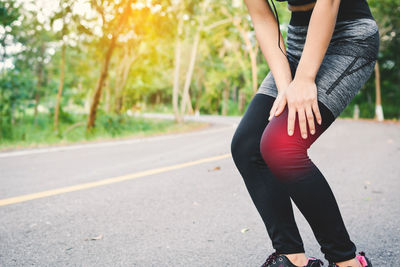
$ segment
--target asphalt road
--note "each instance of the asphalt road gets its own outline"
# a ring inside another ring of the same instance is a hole
[[[212,122],[211,127],[195,132],[129,140],[62,147],[23,150],[0,153],[0,266],[227,266],[250,267],[260,266],[272,251],[272,247],[261,219],[251,201],[243,181],[230,156],[230,142],[240,117],[200,116],[199,120]],[[366,251],[376,267],[387,266],[400,267],[400,124],[344,120],[338,119],[331,126],[309,150],[310,157],[323,173],[330,184],[338,202],[348,230],[359,251]],[[310,228],[295,206],[295,214],[305,245],[307,255],[324,259]]]

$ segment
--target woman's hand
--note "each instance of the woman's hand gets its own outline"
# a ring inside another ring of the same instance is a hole
[[[285,93],[283,92],[285,91],[278,91],[277,97],[276,98],[270,110],[270,115],[268,119],[269,120],[271,120],[272,119],[274,115],[279,115],[283,110],[287,102]],[[279,114],[278,112],[279,109]]]
[[[283,94],[282,99],[279,103],[275,116],[278,116],[284,109],[286,101],[288,105],[288,133],[291,137],[294,132],[295,121],[296,117],[296,111],[298,114],[300,131],[303,138],[306,139],[307,137],[307,122],[308,122],[310,133],[315,134],[314,113],[318,123],[321,125],[322,121],[321,115],[319,109],[317,99],[317,88],[314,80],[310,79],[296,79],[296,77],[282,93]]]

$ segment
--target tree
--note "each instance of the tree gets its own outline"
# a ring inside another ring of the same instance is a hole
[[[73,0],[60,0],[59,10],[53,15],[50,20],[53,27],[55,20],[60,20],[62,24],[61,29],[57,36],[61,43],[61,50],[60,69],[59,82],[56,100],[56,104],[54,110],[54,123],[53,127],[57,132],[59,121],[59,114],[61,102],[62,95],[64,86],[65,75],[66,55],[66,51],[67,45],[66,40],[71,30],[70,28],[75,24],[78,24],[79,20],[78,16],[72,13]]]
[[[116,45],[117,39],[125,25],[131,12],[131,5],[133,2],[132,0],[128,0],[122,1],[118,4],[114,4],[113,2],[103,1],[98,2],[97,0],[93,0],[92,3],[94,7],[100,15],[102,19],[102,31],[106,44],[108,40],[108,42],[101,70],[95,89],[90,109],[87,125],[87,131],[89,131],[94,127],[95,123],[96,115],[98,106],[102,91],[103,86],[108,74],[108,70],[111,58]],[[106,11],[105,6],[108,6],[108,10],[111,8],[115,10],[113,19],[109,21],[106,20]]]
[[[369,3],[372,12],[377,22],[379,28],[380,42],[380,55],[386,54],[390,55],[388,59],[392,62],[400,63],[399,57],[396,51],[399,47],[395,43],[399,44],[400,27],[400,19],[399,15],[400,8],[397,0],[380,1],[376,0]],[[385,61],[385,59],[380,56],[381,59],[376,61],[375,70],[375,90],[376,94],[375,109],[375,117],[378,121],[382,121],[384,119],[384,115],[381,101],[382,97],[381,90],[381,71],[379,65],[381,61]],[[390,52],[394,50],[394,54]],[[396,100],[392,98],[391,101]],[[387,91],[389,88],[385,88]]]

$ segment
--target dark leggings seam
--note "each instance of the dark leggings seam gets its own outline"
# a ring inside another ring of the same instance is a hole
[[[349,71],[346,75],[347,76],[356,72],[366,66],[370,64],[370,63],[375,61],[375,59],[369,59],[367,62],[358,67],[353,70]]]
[[[332,84],[327,90],[325,93],[328,95],[332,92],[334,88],[338,85],[343,78],[348,75],[349,74],[347,74],[350,70],[355,64],[358,60],[359,58],[357,55],[352,61],[346,68],[342,73]]]

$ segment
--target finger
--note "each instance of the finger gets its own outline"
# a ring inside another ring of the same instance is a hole
[[[305,112],[304,108],[301,108],[297,110],[298,114],[299,122],[300,131],[303,138],[306,139],[307,137],[307,128],[306,121]]]
[[[291,137],[293,135],[294,131],[295,120],[296,112],[295,108],[293,106],[289,106],[288,104],[288,133]]]
[[[313,111],[319,125],[321,125],[322,121],[322,117],[320,113],[317,101],[317,100],[318,99],[314,100],[313,105],[312,104]]]
[[[275,112],[275,116],[277,116],[282,113],[282,112],[284,109],[286,105],[286,101],[283,99],[282,99],[279,104]]]
[[[273,116],[275,112],[276,107],[279,100],[277,99],[276,99],[273,104],[270,110],[270,114],[268,120],[272,120],[271,119]]]
[[[309,104],[306,108],[306,116],[308,124],[310,131],[311,134],[314,134],[315,132],[314,116],[312,112],[312,108]]]

